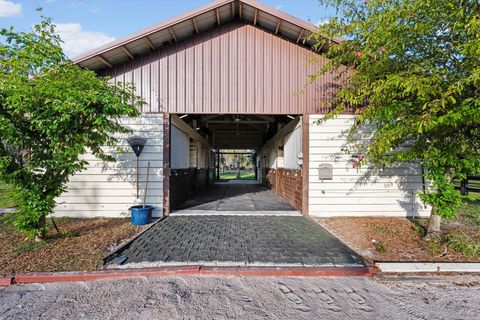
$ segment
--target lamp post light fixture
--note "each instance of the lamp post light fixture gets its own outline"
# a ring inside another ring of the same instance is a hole
[[[136,197],[138,200],[139,196],[139,157],[141,154],[143,150],[146,143],[147,139],[138,136],[134,136],[127,139],[128,144],[129,144],[133,151],[136,157]]]

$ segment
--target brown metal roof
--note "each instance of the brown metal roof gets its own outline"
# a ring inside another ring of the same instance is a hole
[[[212,29],[219,25],[225,24],[235,20],[239,20],[268,31],[290,41],[307,46],[311,46],[315,44],[313,40],[307,41],[306,38],[313,32],[317,30],[316,26],[305,21],[263,4],[254,0],[218,0],[204,6],[161,23],[157,24],[73,58],[73,62],[91,70],[98,70],[120,64],[169,44],[189,38],[195,35]],[[341,38],[335,38],[333,42],[340,42]]]

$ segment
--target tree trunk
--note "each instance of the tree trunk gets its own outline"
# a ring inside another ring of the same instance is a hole
[[[439,233],[441,228],[441,216],[431,213],[429,223],[428,231],[428,235]]]
[[[240,162],[238,154],[237,156],[236,162],[237,166],[237,174],[236,178],[239,179],[241,178],[240,166]]]
[[[45,240],[46,236],[46,216],[42,216],[39,221],[39,228],[41,231],[36,235],[35,240],[37,242]]]

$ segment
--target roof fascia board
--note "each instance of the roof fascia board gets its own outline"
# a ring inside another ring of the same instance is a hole
[[[193,18],[204,13],[235,1],[236,0],[218,0],[201,7],[165,21],[141,30],[130,35],[119,39],[75,57],[72,60],[74,64],[77,64],[113,49],[120,47],[134,41],[141,39],[158,31],[172,26],[179,23]]]

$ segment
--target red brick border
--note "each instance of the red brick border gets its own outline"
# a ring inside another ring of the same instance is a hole
[[[0,278],[0,286],[7,286],[13,284],[41,283],[52,282],[64,282],[87,281],[122,278],[157,276],[198,275],[199,276],[290,276],[295,277],[299,276],[306,277],[333,276],[341,277],[352,276],[364,276],[371,277],[376,273],[376,269],[371,267],[265,267],[214,267],[192,266],[173,266],[171,267],[166,267],[135,269],[117,269],[87,272],[61,272],[29,273],[11,278]]]
[[[0,286],[8,286],[12,284],[14,279],[15,278],[8,277],[4,277],[6,278],[0,278]]]

